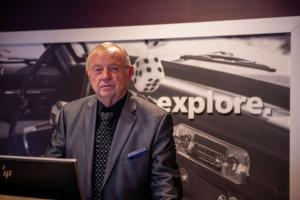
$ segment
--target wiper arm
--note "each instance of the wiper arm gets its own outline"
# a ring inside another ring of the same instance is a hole
[[[266,65],[256,63],[256,62],[236,57],[233,56],[233,54],[220,51],[222,52],[216,52],[211,54],[201,55],[186,55],[180,56],[180,59],[187,60],[198,60],[217,63],[229,64],[237,66],[251,68],[266,71],[270,72],[274,72],[277,70],[274,68],[272,68]]]

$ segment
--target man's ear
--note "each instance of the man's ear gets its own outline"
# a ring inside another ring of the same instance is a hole
[[[132,65],[130,65],[128,69],[129,78],[131,79],[132,76],[134,72],[134,66]]]
[[[91,68],[86,67],[85,70],[86,74],[89,79],[91,79],[92,75],[91,72],[92,74],[92,70],[89,69]]]

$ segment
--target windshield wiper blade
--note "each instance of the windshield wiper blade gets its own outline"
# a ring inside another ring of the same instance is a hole
[[[217,63],[230,64],[236,66],[251,68],[266,71],[270,72],[274,72],[277,70],[274,68],[272,68],[266,65],[255,63],[257,62],[251,61],[237,57],[236,57],[231,53],[220,51],[219,52],[215,52],[210,54],[198,55],[186,55],[180,56],[180,59],[187,60],[199,60],[204,61]]]

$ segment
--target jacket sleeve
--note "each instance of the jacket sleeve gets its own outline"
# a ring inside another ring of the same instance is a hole
[[[46,152],[44,155],[46,157],[52,157],[61,158],[65,157],[65,152],[66,140],[65,142],[66,137],[65,133],[64,116],[64,108],[63,106],[60,112],[59,117],[59,118],[55,125],[55,128],[50,139]]]
[[[152,198],[155,199],[162,199],[166,200],[181,199],[182,197],[182,185],[179,171],[178,166],[176,162],[176,150],[174,140],[172,135],[173,133],[173,122],[171,117],[169,114],[165,114],[159,126],[155,136],[152,148],[151,180]]]

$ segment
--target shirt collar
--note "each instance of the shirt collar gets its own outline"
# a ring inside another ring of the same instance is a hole
[[[98,112],[98,113],[103,112],[113,112],[114,114],[114,116],[118,116],[120,113],[126,100],[127,94],[127,92],[124,96],[113,105],[110,107],[108,107],[104,106],[98,99],[98,107],[97,105],[98,109],[97,108]]]

